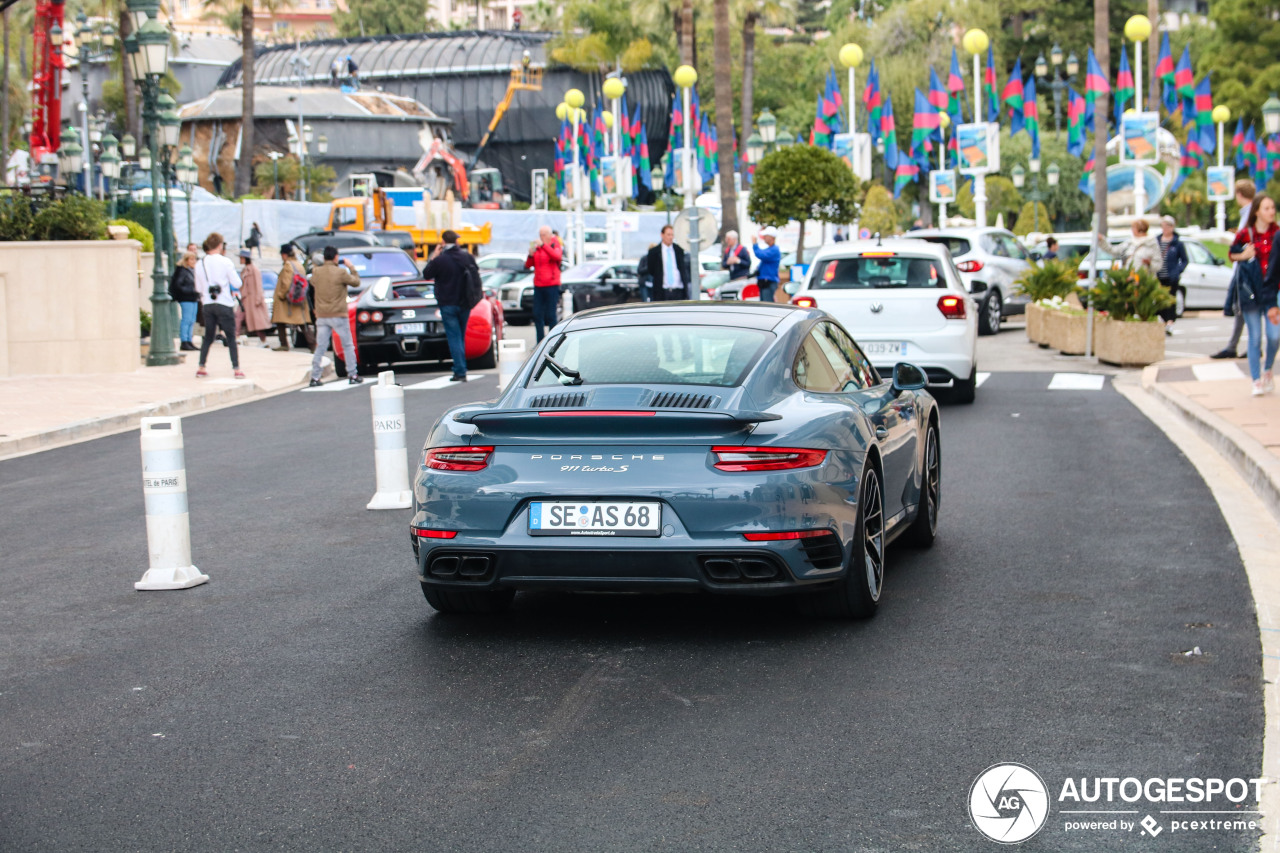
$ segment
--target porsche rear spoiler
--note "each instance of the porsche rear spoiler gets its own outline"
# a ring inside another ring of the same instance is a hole
[[[549,419],[562,419],[560,423],[583,423],[587,421],[605,420],[616,422],[625,419],[639,420],[653,418],[652,424],[671,425],[677,422],[697,422],[709,425],[716,423],[729,423],[740,426],[783,419],[781,415],[754,411],[713,410],[595,409],[510,409],[499,411],[474,411],[454,415],[454,421],[479,426],[519,426],[554,422]]]

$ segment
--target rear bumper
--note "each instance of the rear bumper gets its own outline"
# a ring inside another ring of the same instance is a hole
[[[924,369],[929,379],[930,386],[948,387],[954,378],[965,380],[971,375],[976,361],[976,321],[971,317],[966,320],[949,320],[950,327],[939,333],[914,338],[905,336],[908,345],[907,354],[895,360],[908,362]],[[882,356],[875,356],[872,362],[881,376],[891,376],[895,362],[886,362]],[[873,336],[855,335],[855,339],[860,343],[876,340]]]
[[[744,595],[778,595],[805,591],[833,583],[843,576],[844,554],[833,534],[808,550],[796,542],[768,543],[776,547],[747,546],[740,537],[718,543],[673,543],[667,548],[661,540],[637,540],[645,544],[620,549],[613,547],[621,540],[611,539],[608,551],[598,547],[558,547],[555,543],[534,549],[446,544],[420,548],[418,559],[419,582],[444,588],[488,590],[645,591],[705,592]],[[823,565],[839,564],[826,570],[816,569],[815,561]]]

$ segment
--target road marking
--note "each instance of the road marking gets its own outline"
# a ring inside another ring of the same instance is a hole
[[[405,386],[405,390],[439,390],[453,384],[451,375],[446,375],[411,385]],[[466,377],[467,382],[476,381],[486,378],[493,374],[483,374],[469,373]]]
[[[1048,386],[1048,390],[1089,390],[1093,391],[1102,390],[1106,379],[1105,375],[1073,373],[1055,373]]]
[[[342,391],[372,383],[373,379],[362,378],[360,385],[351,385],[347,379],[338,379],[332,380],[318,387],[308,387],[300,389],[303,392],[331,392]]]
[[[978,372],[976,375],[976,387],[981,387],[986,380],[992,375],[988,372]]]
[[[1243,379],[1245,375],[1236,362],[1216,362],[1212,363],[1195,364],[1191,366],[1192,371],[1198,381],[1213,381]]]

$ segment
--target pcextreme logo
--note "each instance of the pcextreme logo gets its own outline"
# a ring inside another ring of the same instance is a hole
[[[988,768],[979,775],[971,787],[969,798],[969,813],[975,828],[990,840],[1005,844],[1016,844],[1031,838],[1043,828],[1049,814],[1049,793],[1043,780],[1032,768],[1016,763],[999,763]]]

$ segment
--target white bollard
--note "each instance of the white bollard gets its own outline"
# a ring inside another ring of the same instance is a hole
[[[183,436],[180,417],[153,417],[141,419],[140,427],[144,493],[149,559],[149,568],[134,588],[143,591],[185,589],[205,583],[210,579],[192,565]]]
[[[524,362],[526,355],[526,342],[522,339],[503,340],[499,341],[499,371],[498,375],[499,389],[504,389],[514,377]]]
[[[566,288],[562,296],[558,319],[562,321],[571,317],[574,313],[573,293],[571,288]]]
[[[371,387],[372,419],[375,444],[376,493],[367,505],[368,510],[402,509],[411,507],[412,497],[408,477],[408,463],[406,445],[406,423],[404,409],[404,389],[396,384],[393,370],[379,373],[377,383]]]

